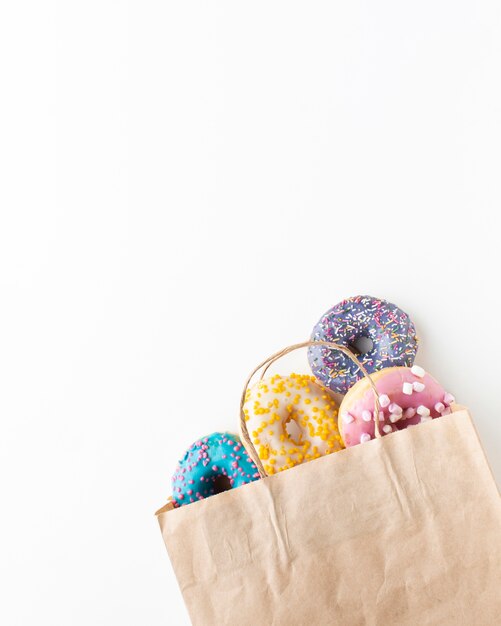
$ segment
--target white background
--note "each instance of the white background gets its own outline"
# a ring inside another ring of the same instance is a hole
[[[234,1],[146,2],[91,0],[84,2],[3,2],[0,15],[1,329],[0,362],[1,582],[0,623],[8,625],[185,625],[189,623],[153,513],[165,502],[176,461],[195,438],[218,429],[236,429],[240,386],[253,365],[278,348],[306,338],[322,312],[346,296],[369,293],[393,301],[413,316],[422,340],[417,360],[471,409],[495,474],[501,479],[500,309],[501,109],[501,4],[496,0],[457,0],[317,2]],[[308,370],[304,353],[281,365],[281,371]]]

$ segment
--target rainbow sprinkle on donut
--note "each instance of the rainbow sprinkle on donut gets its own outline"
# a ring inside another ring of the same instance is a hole
[[[384,300],[367,296],[356,296],[344,300],[327,311],[315,326],[311,336],[312,341],[325,341],[334,342],[353,350],[369,373],[388,367],[399,366],[411,366],[416,355],[418,344],[415,327],[409,316],[395,305]],[[307,353],[312,371],[321,383],[335,392],[343,394],[363,376],[359,368],[342,353],[323,346],[312,346]],[[367,353],[357,354],[355,343],[362,338],[371,339],[372,347]]]

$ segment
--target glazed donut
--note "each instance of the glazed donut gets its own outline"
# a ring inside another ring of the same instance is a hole
[[[381,409],[379,416],[379,429],[382,436],[451,413],[450,405],[455,402],[454,397],[449,393],[430,375],[416,365],[411,368],[403,367],[386,368],[370,375],[378,390]],[[371,440],[375,436],[374,413],[374,393],[367,377],[356,383],[348,392],[342,401],[339,413],[339,427],[344,443],[348,447]]]
[[[368,296],[355,296],[342,301],[326,312],[313,329],[311,340],[335,342],[357,353],[356,342],[362,338],[371,339],[372,349],[356,356],[369,373],[391,366],[412,366],[416,354],[418,342],[414,325],[408,315],[393,304],[386,301]],[[340,394],[345,394],[352,385],[362,378],[361,370],[342,353],[323,346],[311,346],[308,351],[309,362],[313,373],[323,385]]]
[[[172,478],[172,498],[175,506],[180,506],[204,499],[228,489],[236,488],[260,478],[256,467],[244,448],[238,436],[224,432],[216,432],[195,442],[186,452],[179,464]]]
[[[247,390],[243,407],[246,425],[252,442],[267,474],[273,474],[318,457],[340,450],[343,446],[337,424],[338,406],[331,393],[316,382],[312,375],[292,374],[288,376],[275,375],[261,380]],[[295,433],[288,432],[288,425],[293,421]]]

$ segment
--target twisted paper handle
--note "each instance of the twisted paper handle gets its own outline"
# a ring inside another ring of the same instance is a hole
[[[247,390],[251,380],[260,369],[264,367],[261,378],[273,363],[284,356],[298,349],[315,345],[328,347],[341,352],[357,365],[367,379],[374,393],[375,399],[375,411],[374,415],[375,433],[375,438],[380,438],[381,434],[379,428],[379,414],[381,410],[379,399],[379,395],[375,384],[365,368],[348,348],[335,343],[323,341],[308,341],[289,346],[267,358],[253,370],[246,380],[241,398],[240,407],[240,424],[242,437],[246,443],[246,447],[262,478],[267,476],[261,461],[248,433],[244,410],[245,399]]]

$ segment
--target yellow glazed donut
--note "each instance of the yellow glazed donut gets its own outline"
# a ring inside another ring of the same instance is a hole
[[[249,435],[268,474],[273,474],[318,457],[337,451],[344,448],[337,424],[338,407],[334,398],[330,392],[318,384],[313,376],[292,373],[288,376],[275,375],[261,380],[247,390],[243,409]],[[292,420],[296,425],[290,427]]]

